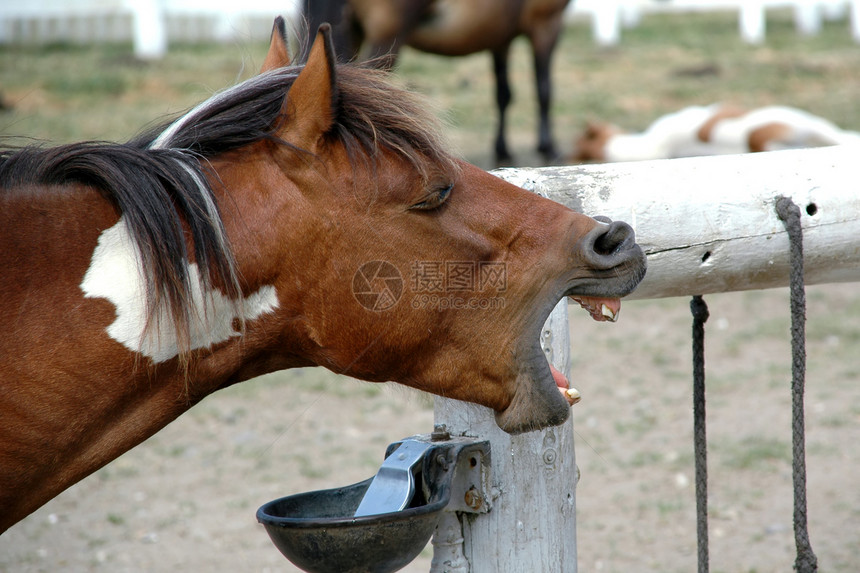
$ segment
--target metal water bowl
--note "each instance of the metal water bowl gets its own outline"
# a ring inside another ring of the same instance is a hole
[[[345,487],[301,493],[274,500],[258,508],[257,518],[281,553],[294,564],[308,573],[387,573],[399,570],[412,561],[429,542],[444,511],[488,512],[489,504],[474,504],[474,498],[485,499],[480,492],[488,481],[489,444],[465,438],[439,440],[436,436],[417,436],[389,445],[384,462],[373,478]]]
[[[298,567],[310,573],[387,573],[399,570],[412,561],[428,543],[450,498],[450,489],[443,487],[432,494],[430,500],[416,499],[404,510],[369,516],[355,517],[355,512],[374,478],[345,487],[297,494],[267,503],[258,510],[257,518],[264,526],[273,542],[283,555]]]

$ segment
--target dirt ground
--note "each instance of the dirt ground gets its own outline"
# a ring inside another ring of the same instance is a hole
[[[211,396],[158,435],[70,489],[0,537],[0,570],[14,572],[296,571],[275,549],[254,516],[258,505],[292,493],[353,483],[374,474],[388,442],[432,429],[432,402],[427,396],[391,385],[371,385],[313,369],[282,373],[255,380]],[[598,324],[571,308],[575,383],[584,400],[574,407],[577,459],[582,476],[577,490],[579,571],[587,572],[687,572],[695,570],[696,556],[690,381],[690,317],[686,298],[625,303],[619,324]],[[791,487],[788,298],[784,290],[706,296],[712,314],[707,326],[707,378],[709,419],[711,572],[790,572],[794,560]],[[860,470],[860,369],[855,354],[860,338],[860,298],[856,284],[809,287],[807,422],[810,534],[823,573],[860,571],[860,490],[855,483]],[[431,553],[428,548],[405,572],[428,571]]]

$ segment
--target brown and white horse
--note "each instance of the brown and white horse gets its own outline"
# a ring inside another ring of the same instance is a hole
[[[331,22],[334,28],[336,48],[340,56],[353,57],[357,55],[393,66],[400,48],[406,45],[425,52],[447,56],[463,56],[487,50],[491,51],[496,82],[496,100],[499,114],[495,148],[497,164],[509,164],[512,158],[505,137],[505,112],[513,97],[508,78],[509,48],[516,37],[524,35],[531,43],[539,111],[538,151],[548,163],[557,159],[550,123],[551,89],[551,60],[563,23],[564,10],[571,0],[306,0],[304,11],[312,30],[322,22]]]
[[[827,120],[800,109],[784,106],[770,106],[748,110],[728,105],[713,104],[706,106],[690,106],[660,117],[641,133],[629,133],[614,125],[602,122],[590,122],[582,134],[576,139],[571,161],[615,162],[746,153],[850,144],[860,145],[860,133],[844,130]]]
[[[58,493],[146,439],[210,393],[266,372],[314,364],[369,381],[392,381],[494,408],[500,427],[513,433],[561,423],[570,413],[563,378],[549,366],[538,344],[539,330],[554,305],[567,294],[613,309],[644,275],[644,257],[627,224],[597,221],[516,187],[448,155],[419,99],[392,86],[381,72],[336,64],[326,26],[321,29],[305,67],[289,67],[282,20],[278,20],[261,74],[210,99],[170,124],[127,144],[81,144],[4,151],[0,158],[0,533]],[[416,292],[438,285],[476,301],[491,292],[504,304],[453,304],[431,309],[415,303]],[[474,269],[474,275],[457,274],[446,283],[412,282],[414,269],[452,263]],[[492,281],[481,281],[480,268],[493,269]]]

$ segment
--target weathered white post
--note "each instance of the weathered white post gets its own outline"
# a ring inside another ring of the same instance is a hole
[[[477,514],[459,514],[462,529],[463,553],[467,563],[445,563],[434,557],[433,573],[451,572],[464,573],[575,573],[577,569],[575,510],[576,465],[574,450],[572,418],[561,426],[514,436],[509,435],[497,427],[492,410],[468,403],[437,397],[435,401],[435,423],[446,425],[450,434],[476,437],[490,442],[492,462],[490,512]],[[566,298],[558,304],[542,330],[541,345],[553,365],[566,376],[570,375],[569,340]],[[437,530],[437,535],[452,537],[451,532]]]
[[[435,400],[435,424],[445,424],[450,434],[476,437],[490,442],[492,462],[490,512],[475,514],[459,514],[462,531],[464,563],[446,564],[435,558],[432,573],[536,573],[577,573],[575,492],[578,473],[576,465],[573,436],[573,416],[562,426],[512,436],[500,430],[490,409],[438,396]],[[550,363],[566,377],[570,377],[570,342],[566,297],[553,310],[542,329],[540,344]],[[500,170],[494,173],[504,179],[517,177],[517,171]],[[450,521],[447,532],[436,532],[450,537]]]

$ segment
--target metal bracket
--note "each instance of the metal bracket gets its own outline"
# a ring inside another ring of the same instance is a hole
[[[354,516],[359,517],[401,511],[408,506],[415,494],[415,472],[424,458],[426,452],[433,447],[432,442],[424,442],[413,439],[406,439],[399,443],[398,447],[385,459],[367,490]]]
[[[452,437],[442,428],[437,428],[433,434],[417,435],[389,445],[385,460],[368,488],[354,516],[358,517],[400,511],[409,506],[418,491],[425,496],[432,490],[440,487],[451,488],[451,499],[445,511],[484,513],[491,509],[490,486],[490,442],[463,437]]]
[[[453,474],[451,478],[451,499],[445,510],[451,512],[484,513],[490,511],[492,504],[492,498],[490,494],[490,471],[491,465],[489,441],[477,441],[472,438],[452,438],[446,443],[449,447],[447,454],[447,463],[453,465]]]

